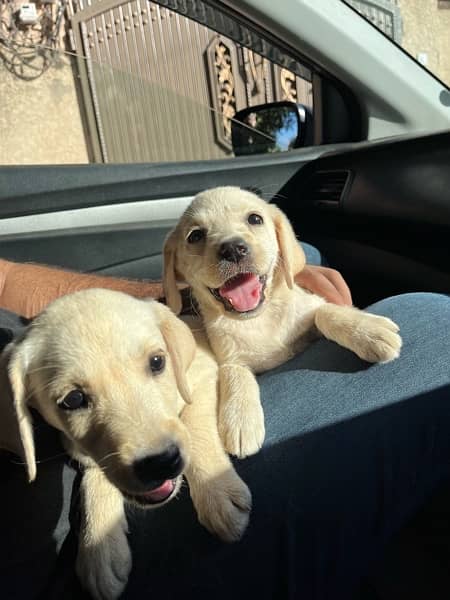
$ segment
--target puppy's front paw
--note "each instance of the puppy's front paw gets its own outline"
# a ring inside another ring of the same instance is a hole
[[[218,422],[220,436],[225,449],[230,454],[242,458],[255,454],[262,446],[265,437],[264,414],[260,403],[252,407],[251,411],[249,406],[244,407],[239,403],[236,405],[229,401],[220,406]]]
[[[218,422],[219,433],[223,444],[227,452],[240,458],[244,458],[255,453],[261,448],[265,436],[264,413],[260,402],[259,387],[255,378],[249,369],[236,365],[222,365],[219,370],[220,401],[219,405]]]
[[[197,487],[191,487],[191,496],[201,524],[225,542],[237,542],[242,536],[248,524],[252,501],[250,491],[231,466],[226,472]]]
[[[82,584],[89,592],[95,600],[114,600],[120,596],[127,583],[132,564],[132,560],[126,533],[126,526],[120,522],[112,531],[105,532],[104,538],[96,542],[90,542],[86,544],[82,536],[80,539],[76,567],[77,574]]]
[[[399,356],[402,343],[402,339],[398,333],[399,327],[391,320],[385,317],[365,313],[359,326],[359,341],[358,345],[355,349],[356,354],[365,361],[373,363],[380,362],[388,362],[395,359]]]

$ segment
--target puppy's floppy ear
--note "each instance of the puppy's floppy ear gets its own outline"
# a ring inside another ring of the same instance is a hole
[[[294,285],[294,276],[304,268],[306,262],[306,258],[303,250],[299,242],[296,237],[292,227],[285,214],[275,205],[269,204],[268,206],[273,220],[276,232],[280,255],[280,266],[284,273],[286,283],[291,290]]]
[[[25,342],[16,342],[8,345],[0,356],[0,446],[22,457],[26,465],[29,481],[33,481],[36,476],[36,466],[32,419],[31,415],[26,405],[26,389],[27,353],[28,349]]]
[[[165,240],[163,253],[164,257],[163,287],[167,305],[170,307],[175,314],[180,314],[182,307],[182,298],[177,286],[175,265],[176,253],[176,230],[173,230]]]
[[[173,365],[179,391],[185,402],[189,404],[192,402],[188,383],[186,373],[194,358],[196,350],[196,343],[192,333],[186,324],[173,314],[171,310],[162,304],[156,303],[155,304],[161,318],[159,326],[165,340]]]

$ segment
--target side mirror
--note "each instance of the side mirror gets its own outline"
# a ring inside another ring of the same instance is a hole
[[[287,101],[282,101],[250,107],[237,112],[231,120],[231,135],[233,151],[236,156],[282,152],[312,143],[309,139],[311,129],[311,118],[309,109],[303,105]]]

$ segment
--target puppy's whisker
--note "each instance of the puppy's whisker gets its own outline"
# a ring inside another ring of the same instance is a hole
[[[28,370],[27,373],[30,374],[51,369],[57,369],[59,365],[55,364],[51,364],[49,365],[48,365],[37,367],[33,369]]]
[[[109,458],[113,457],[114,456],[120,456],[122,452],[116,451],[115,452],[111,452],[107,454],[100,459],[97,464],[101,465],[101,464]]]
[[[66,457],[68,456],[67,452],[62,452],[60,453],[59,453],[43,459],[35,460],[36,464],[43,464],[57,459],[61,457]],[[22,466],[26,466],[27,462],[21,461],[15,459],[11,459],[10,461],[12,465],[13,464]]]
[[[269,200],[287,200],[287,197],[281,194],[274,194],[270,196]]]
[[[283,196],[274,191],[268,190],[264,192],[260,192],[258,195],[260,198],[265,199],[269,198],[269,199],[277,197],[279,197]]]
[[[42,464],[56,459],[61,457],[68,456],[68,453],[66,452],[62,452],[46,458],[45,459],[37,460],[36,463],[38,464]]]
[[[197,305],[194,301],[192,297],[190,303],[190,305],[192,314],[193,314],[196,316],[201,317],[201,315],[197,307]]]
[[[98,466],[97,468],[103,473],[105,473],[109,471],[110,472],[111,470],[106,467],[108,466]]]

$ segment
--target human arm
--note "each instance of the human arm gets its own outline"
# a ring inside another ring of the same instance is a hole
[[[162,294],[162,285],[157,282],[136,281],[74,272],[36,264],[24,263],[16,263],[0,259],[0,308],[4,308],[27,317],[33,317],[42,310],[53,300],[66,294],[79,290],[91,288],[105,288],[124,292],[137,297],[147,297],[160,298]]]

